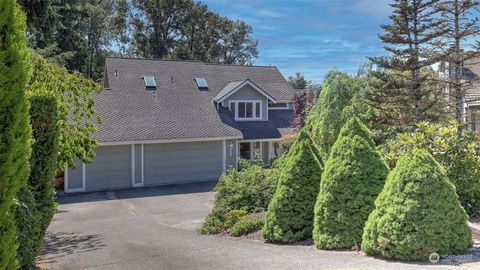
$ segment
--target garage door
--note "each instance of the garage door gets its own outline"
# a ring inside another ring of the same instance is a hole
[[[222,141],[216,141],[212,142],[169,143],[159,144],[144,144],[144,185],[169,184],[187,182],[197,182],[209,180],[216,180],[222,173]]]
[[[85,189],[88,191],[105,189],[131,187],[131,149],[129,145],[125,146],[104,146],[97,148],[95,157],[91,164],[86,164],[85,183]]]

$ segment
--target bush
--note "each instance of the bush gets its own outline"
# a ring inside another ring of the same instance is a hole
[[[427,150],[435,159],[439,163],[446,169],[447,176],[450,180],[454,184],[461,203],[464,208],[470,216],[480,216],[480,155],[477,153],[480,148],[480,139],[478,133],[467,130],[459,130],[459,125],[454,121],[447,125],[431,124],[424,122],[417,124],[417,128],[414,132],[401,134],[395,140],[391,140],[386,143],[384,149],[386,158],[391,168],[395,167],[397,160],[407,152],[415,148],[421,148]]]
[[[263,229],[263,235],[266,240],[273,242],[279,242],[292,243],[311,236],[313,221],[313,210],[316,196],[318,193],[322,171],[322,164],[319,152],[315,145],[305,130],[301,130],[295,142],[291,147],[283,160],[283,164],[275,193],[268,207],[265,225]]]
[[[37,205],[34,196],[28,187],[23,187],[17,194],[16,198],[15,217],[17,225],[17,239],[19,246],[17,253],[17,258],[21,269],[34,269],[33,264],[38,253],[39,249],[39,240],[37,237],[42,234],[41,215],[37,209]]]
[[[249,234],[253,232],[255,232],[261,229],[264,225],[264,218],[256,216],[247,216],[236,222],[230,230],[230,235],[234,237],[237,237]]]
[[[226,229],[230,229],[233,226],[241,219],[248,215],[248,212],[242,209],[240,210],[233,210],[228,212],[225,216],[224,228]]]
[[[364,224],[374,207],[374,201],[384,185],[388,172],[388,168],[380,154],[376,151],[368,130],[355,116],[346,123],[342,129],[326,163],[315,208],[315,213],[313,237],[316,246],[321,249],[334,249],[349,248],[361,242]]]
[[[426,259],[432,251],[442,255],[449,255],[464,251],[471,246],[471,232],[467,224],[467,216],[460,204],[453,185],[449,181],[443,169],[426,150],[413,150],[402,157],[398,162],[396,167],[390,174],[383,190],[375,202],[375,209],[370,215],[365,227],[363,237],[362,250],[369,255],[380,254],[388,258],[405,260]]]
[[[305,123],[305,127],[311,132],[312,139],[318,146],[323,158],[327,158],[341,128],[346,121],[347,120],[343,111],[348,105],[349,107],[355,88],[355,82],[351,77],[346,74],[338,72],[330,72],[327,75],[323,84],[318,101],[308,113]]]
[[[31,173],[27,185],[26,190],[16,197],[20,205],[28,205],[35,208],[28,210],[18,206],[17,211],[24,212],[15,214],[20,218],[17,222],[18,226],[17,231],[19,238],[23,237],[28,239],[28,245],[20,245],[18,260],[22,269],[26,269],[33,268],[35,256],[39,254],[45,233],[49,224],[52,219],[56,209],[55,196],[55,192],[53,180],[55,176],[57,168],[58,147],[57,142],[58,134],[57,119],[58,111],[57,102],[54,96],[46,93],[36,93],[38,94],[29,98],[31,104],[30,108],[30,112],[34,142],[32,146],[32,154],[30,160]],[[29,225],[23,225],[22,222],[31,223],[23,218],[27,217],[25,211],[30,211],[29,213],[35,221],[36,230],[32,230]],[[31,194],[33,198],[27,195]]]
[[[31,148],[31,129],[29,124],[28,105],[25,94],[25,88],[29,74],[30,66],[29,51],[27,47],[25,16],[15,0],[5,0],[0,2],[0,103],[0,269],[16,269],[18,265],[16,261],[16,230],[13,209],[15,195],[25,183],[29,173],[29,159]]]
[[[215,197],[214,206],[211,212],[207,216],[204,224],[199,228],[198,233],[203,234],[214,234],[225,230],[226,214],[233,210],[243,210],[249,213],[265,211],[275,191],[277,180],[279,158],[271,168],[264,168],[260,162],[251,163],[245,160],[240,161],[242,170],[238,171],[232,168],[228,170],[227,174],[221,177],[214,190],[216,192]]]

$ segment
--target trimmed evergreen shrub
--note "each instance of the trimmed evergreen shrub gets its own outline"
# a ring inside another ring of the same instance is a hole
[[[198,233],[203,234],[215,234],[223,231],[228,223],[226,215],[233,210],[242,210],[251,213],[265,211],[275,191],[279,167],[280,158],[275,161],[271,168],[264,168],[262,163],[255,162],[251,163],[245,160],[240,160],[242,170],[238,171],[233,168],[229,169],[226,175],[221,177],[214,190],[216,192],[213,210],[208,214],[202,227],[198,229]]]
[[[17,225],[17,239],[18,243],[17,258],[21,269],[35,269],[34,264],[35,258],[38,254],[38,250],[40,246],[37,236],[42,235],[41,213],[38,211],[34,196],[27,185],[18,191],[16,198],[15,217]]]
[[[29,51],[27,47],[25,17],[15,0],[0,1],[0,269],[16,269],[18,265],[16,261],[16,229],[14,215],[12,207],[16,193],[24,185],[29,173],[29,160],[31,148],[31,129],[29,124],[28,105],[25,94],[25,86],[29,75],[30,65]]]
[[[365,223],[374,206],[374,201],[382,189],[388,174],[388,168],[382,157],[374,147],[374,143],[370,137],[368,129],[354,116],[343,127],[326,163],[315,208],[313,238],[316,246],[321,249],[336,249],[349,248],[360,244]]]
[[[306,238],[311,236],[313,221],[313,212],[315,201],[318,191],[323,168],[318,150],[313,142],[305,130],[301,130],[296,140],[289,150],[283,161],[283,167],[280,173],[277,187],[274,195],[268,207],[265,225],[263,229],[263,236],[267,241],[276,242],[292,243]]]
[[[448,124],[439,124],[424,122],[417,123],[417,129],[411,132],[399,134],[395,139],[390,140],[385,143],[383,148],[387,162],[391,168],[394,168],[397,160],[407,152],[415,148],[421,148],[427,150],[434,158],[437,162],[445,168],[448,178],[455,186],[457,194],[462,205],[470,217],[480,217],[480,154],[477,149],[480,149],[480,133],[466,129],[461,129],[459,124],[455,121],[452,121]]]
[[[317,144],[323,158],[328,158],[331,149],[337,138],[339,131],[347,120],[344,110],[348,105],[349,107],[355,88],[355,82],[351,77],[344,73],[332,71],[328,73],[323,84],[318,101],[308,113],[305,122],[305,128],[310,131],[313,141]]]
[[[264,225],[264,218],[256,216],[247,216],[237,221],[230,230],[230,236],[237,237],[249,234],[253,232],[255,232],[261,229]]]
[[[397,166],[390,174],[383,190],[375,202],[375,209],[370,215],[365,227],[363,236],[362,249],[368,255],[379,254],[388,258],[406,260],[427,259],[430,253],[435,252],[441,255],[450,255],[464,251],[471,246],[471,232],[467,224],[467,216],[465,210],[461,207],[453,185],[449,181],[444,170],[426,150],[416,150],[407,153],[397,162]]]
[[[224,228],[226,229],[230,229],[233,226],[240,220],[249,214],[248,213],[246,210],[240,209],[242,210],[233,210],[228,212],[225,216]]]
[[[30,97],[30,112],[32,128],[32,133],[35,140],[32,146],[32,154],[30,160],[31,173],[27,185],[24,189],[29,189],[18,194],[17,197],[20,207],[17,207],[17,228],[17,232],[19,239],[23,238],[27,240],[28,245],[19,245],[18,260],[22,269],[28,269],[33,268],[35,257],[39,254],[45,233],[48,226],[53,217],[56,208],[55,197],[55,192],[53,181],[57,170],[58,146],[57,147],[58,129],[57,123],[58,117],[58,109],[55,97],[47,93],[36,93],[36,95]],[[28,208],[22,207],[26,205],[30,206]],[[29,228],[35,225],[35,229]]]

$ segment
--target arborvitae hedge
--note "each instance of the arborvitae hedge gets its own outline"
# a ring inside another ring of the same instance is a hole
[[[29,72],[30,64],[29,52],[25,35],[25,17],[15,0],[2,0],[0,4],[0,269],[17,269],[16,254],[17,244],[15,243],[16,237],[16,230],[12,206],[14,198],[18,190],[24,185],[29,173],[29,159],[31,147],[30,139],[31,133],[28,114],[28,105],[25,95],[25,87]]]
[[[322,156],[323,157],[328,157],[332,147],[336,140],[339,132],[346,120],[344,109],[350,104],[353,94],[355,86],[355,81],[345,73],[335,72],[330,72],[326,77],[318,101],[308,114],[305,121],[305,128],[311,132],[312,139],[317,145]]]
[[[383,190],[375,202],[375,209],[368,218],[363,236],[362,250],[369,255],[380,254],[384,257],[405,260],[426,259],[432,251],[444,256],[464,251],[471,246],[471,232],[467,224],[467,216],[460,204],[453,185],[449,181],[443,169],[426,150],[414,150],[409,152],[398,161],[396,167],[390,174]]]
[[[35,257],[39,254],[46,230],[52,219],[55,212],[55,191],[53,181],[58,168],[57,164],[58,156],[58,111],[57,100],[52,94],[46,93],[37,93],[29,98],[30,104],[30,113],[32,128],[32,133],[35,140],[32,146],[31,165],[31,171],[27,186],[23,189],[28,189],[28,192],[23,190],[17,195],[18,206],[16,216],[18,226],[17,230],[19,241],[18,260],[22,269],[28,269],[33,268]]]
[[[333,249],[350,248],[355,245],[360,245],[364,224],[374,207],[374,200],[382,189],[388,174],[388,168],[380,154],[376,151],[368,130],[355,116],[346,123],[342,129],[326,163],[315,208],[313,239],[317,247],[323,249]]]
[[[316,196],[317,196],[323,169],[322,162],[316,146],[306,132],[302,130],[294,143],[289,150],[280,173],[279,180],[275,193],[268,207],[265,225],[263,229],[263,236],[268,241],[275,242],[292,243],[306,238],[311,236],[313,221],[313,212]]]

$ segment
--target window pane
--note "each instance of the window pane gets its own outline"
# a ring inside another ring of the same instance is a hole
[[[260,108],[260,104],[258,101],[256,104],[255,102],[256,108],[256,113],[255,117],[258,118],[260,118],[260,112],[261,112]]]
[[[261,143],[262,142],[253,142],[253,147],[254,159],[260,159],[262,158]]]
[[[240,143],[240,157],[245,159],[250,160],[251,146],[250,148],[251,144],[249,143]]]
[[[245,118],[246,113],[245,112],[245,103],[243,102],[239,102],[238,105],[238,117],[241,118]]]
[[[246,103],[246,118],[253,118],[253,103],[249,102],[250,103]]]

